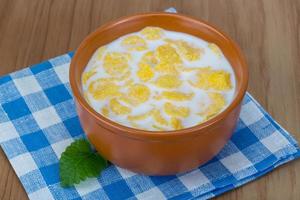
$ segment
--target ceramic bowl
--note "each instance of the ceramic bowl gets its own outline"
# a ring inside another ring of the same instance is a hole
[[[95,147],[99,153],[111,162],[121,167],[140,173],[151,175],[169,175],[189,171],[203,164],[212,158],[221,150],[232,135],[240,113],[241,103],[246,91],[248,82],[248,72],[245,60],[239,48],[232,39],[211,25],[206,22],[183,15],[179,14],[165,13],[144,13],[121,18],[101,26],[83,40],[76,52],[71,62],[70,71],[70,82],[73,93],[80,122],[89,140]],[[155,132],[142,130],[126,127],[106,118],[94,110],[87,102],[84,98],[82,89],[81,76],[83,71],[92,55],[96,49],[126,34],[138,31],[147,26],[156,26],[168,30],[187,33],[216,44],[220,47],[224,54],[231,64],[234,70],[236,79],[236,88],[234,98],[232,102],[225,110],[209,120],[199,125],[193,127],[180,130]]]

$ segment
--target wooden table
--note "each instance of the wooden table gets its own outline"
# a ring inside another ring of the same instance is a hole
[[[85,36],[107,21],[129,14],[150,11],[161,11],[171,6],[176,7],[179,12],[203,19],[210,22],[226,32],[240,45],[247,59],[250,70],[250,76],[249,91],[283,127],[290,131],[300,142],[300,8],[300,0],[93,0],[25,0],[0,0],[0,75],[5,74],[44,60],[76,49]],[[300,159],[281,167],[258,180],[216,198],[220,199],[300,199]],[[26,194],[2,150],[0,150],[0,199],[27,199]]]

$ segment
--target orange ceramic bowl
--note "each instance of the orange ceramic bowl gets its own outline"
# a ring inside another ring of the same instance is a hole
[[[74,96],[77,110],[81,124],[88,138],[98,151],[102,155],[114,164],[132,171],[149,175],[168,175],[191,170],[203,164],[209,160],[219,152],[230,138],[237,122],[241,107],[241,103],[246,91],[248,80],[248,72],[244,57],[236,44],[227,36],[223,33],[207,23],[190,17],[179,14],[163,13],[146,13],[126,17],[113,21],[102,26],[88,36],[81,44],[77,50],[72,60],[70,68],[70,83]],[[123,126],[104,117],[93,109],[85,100],[82,89],[81,76],[84,69],[92,55],[97,48],[110,42],[126,34],[140,30],[147,26],[157,26],[168,30],[187,33],[216,44],[220,47],[232,66],[234,70],[237,82],[236,87],[235,96],[231,104],[222,112],[213,118],[199,125],[181,130],[156,132],[135,129]]]

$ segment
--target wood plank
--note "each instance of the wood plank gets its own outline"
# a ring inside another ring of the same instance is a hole
[[[245,55],[250,69],[250,75],[249,90],[252,94],[280,124],[293,134],[298,141],[300,140],[300,69],[299,65],[300,61],[300,0],[233,0],[229,1],[221,0],[191,0],[187,1],[181,0],[88,0],[84,1],[66,0],[33,0],[29,1],[17,0],[0,0],[0,75],[11,72],[41,61],[76,49],[85,36],[104,23],[122,16],[139,12],[154,11],[160,11],[171,6],[176,7],[179,12],[203,19],[215,25],[227,33],[239,44]],[[217,199],[300,199],[300,160],[281,167],[267,175],[251,183],[216,198]],[[0,150],[0,199],[27,199],[26,194],[3,152]]]

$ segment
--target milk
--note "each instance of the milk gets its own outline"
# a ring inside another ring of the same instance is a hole
[[[138,70],[138,64],[145,52],[153,51],[161,45],[166,44],[165,39],[179,40],[183,40],[192,46],[198,48],[202,48],[204,52],[199,60],[193,61],[189,61],[182,58],[183,66],[187,68],[201,68],[209,66],[214,70],[223,70],[230,74],[231,88],[230,90],[222,91],[216,91],[224,96],[226,104],[220,111],[221,112],[231,103],[234,97],[236,82],[234,72],[230,64],[224,55],[219,56],[208,47],[209,43],[201,39],[185,33],[163,30],[163,34],[159,40],[148,40],[139,32],[132,33],[119,38],[106,45],[106,49],[101,60],[97,59],[97,50],[89,61],[84,71],[87,72],[94,68],[98,72],[89,78],[86,84],[82,85],[83,91],[87,93],[86,97],[91,107],[101,114],[101,109],[104,107],[109,107],[109,99],[101,100],[95,100],[92,95],[88,91],[88,87],[90,83],[101,78],[110,78],[111,76],[104,71],[103,64],[103,57],[109,52],[128,52],[131,54],[131,58],[128,62],[130,68],[132,80],[136,83],[139,83],[145,85],[150,89],[151,93],[149,100],[139,105],[129,105],[123,102],[121,104],[131,108],[131,112],[130,115],[137,115],[145,113],[155,109],[160,110],[162,117],[169,121],[172,119],[163,110],[163,105],[167,102],[171,102],[173,105],[186,107],[190,109],[190,114],[188,117],[180,119],[184,128],[192,127],[204,121],[204,117],[198,114],[203,111],[211,102],[208,96],[208,92],[215,91],[211,89],[206,90],[197,88],[190,85],[188,81],[192,81],[196,79],[195,75],[196,71],[184,72],[179,72],[179,76],[182,81],[182,84],[176,91],[187,93],[194,93],[194,97],[190,100],[186,101],[174,101],[166,99],[155,100],[154,96],[166,90],[155,85],[150,82],[144,82],[139,79],[136,74]],[[132,122],[127,119],[128,115],[118,115],[110,111],[108,118],[113,121],[125,126],[137,128],[145,130],[158,131],[158,129],[153,127],[153,125],[158,123],[150,116],[142,120],[134,121],[136,127],[133,126]],[[130,35],[137,35],[144,39],[147,43],[147,50],[143,51],[128,51],[128,49],[122,45],[122,41]],[[169,126],[159,125],[163,130],[172,130],[175,129]],[[119,91],[125,94],[128,92],[126,87],[122,87]],[[155,80],[160,74],[156,72],[152,80]],[[121,81],[116,83],[121,86],[126,81]]]

